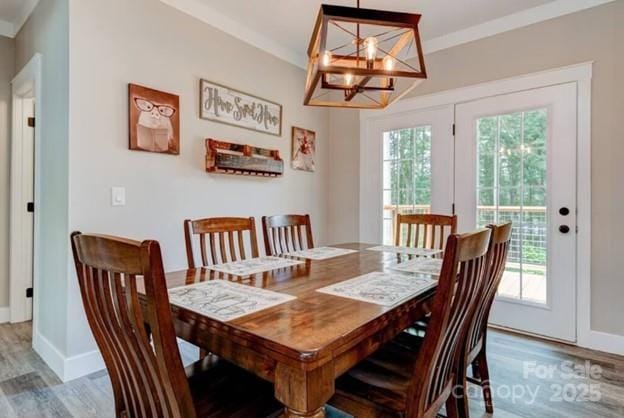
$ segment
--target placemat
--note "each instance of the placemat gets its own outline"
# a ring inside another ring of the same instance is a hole
[[[291,252],[286,255],[292,256],[314,260],[322,260],[336,257],[354,253],[359,252],[356,250],[339,248],[331,247],[318,247],[305,250],[292,252]]]
[[[389,252],[408,254],[413,255],[430,257],[442,253],[442,250],[436,249],[417,248],[409,247],[397,246],[384,245],[368,248],[368,250],[376,251]]]
[[[228,274],[240,276],[246,276],[282,268],[289,267],[300,264],[305,264],[302,261],[272,256],[266,256],[257,258],[214,265],[206,267],[208,269]]]
[[[170,303],[221,321],[228,321],[296,299],[297,297],[251,286],[220,280],[212,280],[195,284],[169,289],[169,297]]]
[[[393,306],[403,301],[411,298],[424,292],[432,287],[437,285],[437,281],[430,278],[417,277],[400,273],[373,272],[332,285],[322,288],[316,290],[319,292],[362,301],[384,306]]]
[[[441,271],[443,260],[436,258],[430,258],[420,257],[422,258],[417,258],[403,262],[391,267],[391,269],[406,272],[427,274],[432,275],[439,276]]]

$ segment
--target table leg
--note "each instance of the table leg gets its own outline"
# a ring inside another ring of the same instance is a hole
[[[312,370],[304,370],[280,363],[278,363],[275,372],[275,397],[285,406],[285,410],[282,416],[285,418],[325,418],[325,404],[331,398],[334,393],[335,388],[334,383],[334,369],[332,361]]]

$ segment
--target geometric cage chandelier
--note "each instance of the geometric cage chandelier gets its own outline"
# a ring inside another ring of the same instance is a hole
[[[320,9],[308,48],[308,62],[304,101],[304,105],[317,106],[370,109],[382,109],[402,97],[427,77],[418,24],[422,15],[360,8],[357,0],[357,8],[322,4]]]

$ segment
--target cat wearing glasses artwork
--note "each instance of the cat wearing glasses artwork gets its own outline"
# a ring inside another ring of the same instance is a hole
[[[178,113],[179,103],[178,96],[136,85],[130,84],[129,89],[130,125],[130,149],[161,153],[179,154],[179,117]]]

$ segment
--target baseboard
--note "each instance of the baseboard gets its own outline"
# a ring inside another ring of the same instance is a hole
[[[63,381],[65,357],[48,339],[36,331],[33,335],[33,348],[35,351],[61,380]]]
[[[104,360],[99,350],[93,350],[93,351],[70,357],[65,359],[64,377],[62,380],[65,382],[79,378],[101,370],[105,368]]]
[[[6,306],[8,307],[0,307],[0,324],[5,323],[10,321],[10,307]]]
[[[38,333],[33,336],[33,348],[56,375],[64,382],[76,379],[101,370],[105,367],[102,356],[98,350],[93,351],[70,357],[65,356],[45,337]]]
[[[624,336],[598,331],[590,330],[585,338],[580,338],[578,342],[578,346],[581,347],[613,354],[624,356]]]

